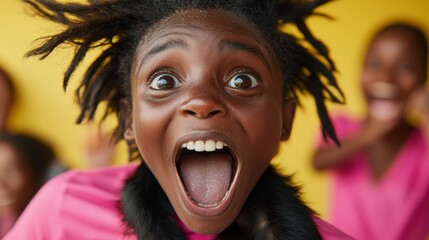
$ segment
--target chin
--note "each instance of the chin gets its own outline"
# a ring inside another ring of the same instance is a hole
[[[205,235],[213,235],[218,234],[222,232],[231,225],[234,219],[226,219],[222,217],[219,217],[219,219],[215,218],[202,221],[198,219],[191,219],[181,218],[181,220],[185,226],[194,232]]]

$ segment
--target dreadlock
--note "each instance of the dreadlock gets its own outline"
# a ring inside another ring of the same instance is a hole
[[[336,82],[334,74],[335,67],[324,44],[315,38],[305,23],[305,19],[312,14],[315,8],[330,0],[269,0],[265,1],[255,0],[191,0],[187,1],[171,0],[89,0],[87,4],[73,3],[60,3],[55,0],[23,0],[35,9],[37,14],[65,26],[65,30],[55,35],[46,37],[41,45],[28,52],[27,56],[39,55],[41,60],[45,58],[57,47],[64,44],[70,44],[77,48],[70,64],[64,74],[63,87],[66,88],[73,73],[89,51],[94,48],[102,48],[103,50],[87,69],[76,91],[77,96],[81,111],[77,119],[78,124],[85,120],[93,119],[98,106],[102,102],[107,102],[107,107],[103,119],[110,113],[115,113],[118,121],[113,137],[117,140],[121,139],[127,126],[127,110],[124,101],[131,105],[131,92],[130,75],[133,57],[139,43],[147,31],[158,21],[178,11],[189,9],[219,9],[240,14],[256,26],[272,44],[273,49],[277,56],[283,75],[283,89],[284,99],[290,96],[296,96],[296,90],[305,93],[310,93],[314,98],[325,139],[329,137],[339,143],[328,115],[325,100],[337,103],[342,103],[344,98],[343,94]],[[305,39],[300,40],[292,35],[278,30],[287,24],[295,24]],[[136,156],[135,147],[131,152]],[[128,143],[131,149],[133,143]]]

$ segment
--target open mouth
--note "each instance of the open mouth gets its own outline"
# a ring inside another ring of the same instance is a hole
[[[369,92],[371,97],[375,99],[384,100],[392,100],[398,98],[399,92],[398,87],[395,85],[390,83],[384,82],[374,82],[370,87]]]
[[[189,198],[197,205],[204,208],[209,208],[218,206],[227,198],[237,169],[237,162],[232,151],[226,144],[221,141],[209,140],[198,140],[196,141],[189,141],[183,144],[180,149],[177,156],[178,159],[177,170]]]
[[[370,86],[369,97],[368,111],[371,116],[376,119],[385,120],[393,119],[400,116],[401,110],[401,103],[400,92],[397,86],[391,83],[387,82],[375,82]]]

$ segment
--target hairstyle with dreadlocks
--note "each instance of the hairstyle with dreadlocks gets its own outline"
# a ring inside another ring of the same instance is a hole
[[[55,1],[43,0],[23,0],[34,8],[42,16],[65,26],[65,30],[58,34],[48,37],[43,44],[27,53],[27,56],[39,55],[41,59],[45,58],[56,48],[62,44],[70,44],[76,46],[76,52],[64,76],[63,86],[66,88],[73,73],[89,51],[94,48],[103,47],[103,51],[92,63],[88,68],[76,92],[81,110],[77,122],[92,119],[100,103],[104,101],[108,104],[104,117],[111,113],[116,113],[118,120],[118,125],[113,135],[117,141],[122,137],[126,127],[126,110],[121,101],[126,100],[131,104],[130,75],[132,58],[142,37],[156,22],[180,10],[193,9],[222,9],[242,15],[256,26],[272,43],[274,51],[277,55],[283,75],[283,90],[285,98],[291,94],[296,95],[296,90],[309,93],[314,97],[322,127],[324,138],[329,137],[338,143],[333,126],[330,121],[325,104],[325,99],[339,104],[344,101],[343,94],[336,82],[334,74],[335,67],[324,44],[314,37],[305,23],[305,19],[311,14],[315,8],[329,0],[302,1],[284,0],[271,1],[245,0],[194,0],[190,1],[168,0],[163,1],[159,0],[92,0],[88,4],[68,3],[59,3]],[[304,37],[303,41],[292,35],[279,30],[286,24],[295,24]],[[304,41],[310,43],[308,48],[304,47]]]

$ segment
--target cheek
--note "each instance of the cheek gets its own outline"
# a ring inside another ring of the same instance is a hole
[[[13,170],[5,174],[2,181],[3,181],[2,186],[3,184],[4,188],[8,190],[11,195],[18,196],[26,193],[26,180],[24,172],[21,170]]]
[[[361,84],[364,85],[368,85],[374,78],[375,73],[374,72],[373,70],[370,70],[364,67],[362,70],[361,75]]]
[[[373,73],[372,73],[368,70],[363,70],[361,74],[361,79],[360,84],[362,91],[365,96],[367,95],[369,91],[369,87],[374,80]]]
[[[272,157],[276,154],[280,141],[282,129],[282,106],[277,102],[273,101],[268,104],[261,106],[254,106],[250,114],[242,120],[245,124],[246,131],[249,136],[251,143],[254,147],[254,151],[252,154],[259,157],[259,159],[266,159],[262,162],[270,161]]]
[[[404,75],[399,78],[400,79],[399,84],[400,84],[400,88],[402,91],[404,96],[407,97],[416,89],[420,86],[422,81],[420,75],[414,74],[402,74]]]
[[[168,104],[159,104],[151,102],[149,103],[145,101],[135,101],[133,107],[133,124],[135,140],[143,159],[149,166],[151,168],[158,166],[162,167],[162,162],[158,159],[167,159],[166,156],[162,156],[163,150],[166,146],[165,135],[169,126],[169,123],[175,111],[174,107]]]

